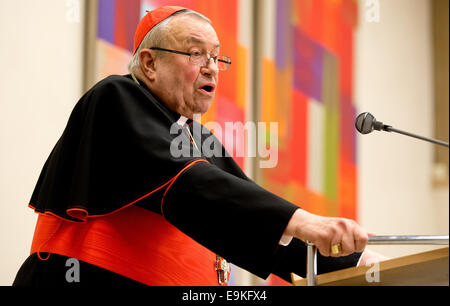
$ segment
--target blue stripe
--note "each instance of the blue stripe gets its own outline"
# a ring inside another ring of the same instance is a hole
[[[97,36],[102,39],[114,44],[114,32],[115,30],[114,21],[116,2],[115,0],[99,0],[98,13],[98,32]]]

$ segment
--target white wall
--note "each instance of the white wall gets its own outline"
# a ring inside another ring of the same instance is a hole
[[[83,19],[83,1],[47,0],[24,0],[20,1],[0,0],[0,66],[2,70],[0,78],[0,242],[1,249],[0,258],[0,285],[10,285],[13,281],[18,269],[28,255],[34,230],[36,215],[27,205],[44,162],[63,130],[73,106],[81,94],[82,82]],[[80,4],[80,21],[76,20],[76,4]]]
[[[360,21],[356,43],[355,99],[359,112],[369,111],[379,120],[396,128],[429,137],[433,137],[433,109],[431,7],[431,0],[380,0],[380,22],[367,22],[366,11],[374,7],[365,7],[363,0],[360,7]],[[358,134],[358,150],[359,188],[358,194],[359,212],[359,221],[368,231],[380,235],[393,235],[448,234],[448,187],[443,190],[434,190],[432,186],[432,144],[397,134],[375,131],[369,135]],[[372,246],[371,248],[389,256],[395,257],[430,249],[423,246]]]

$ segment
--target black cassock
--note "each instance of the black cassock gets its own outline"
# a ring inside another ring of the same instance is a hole
[[[185,130],[173,126],[180,120],[180,115],[168,109],[143,83],[139,85],[133,81],[130,75],[122,76],[111,76],[99,82],[80,99],[74,108],[64,132],[53,149],[43,168],[29,204],[37,212],[43,213],[48,212],[71,221],[82,222],[77,215],[71,214],[74,210],[86,212],[86,218],[113,212],[149,193],[175,176],[186,164],[199,159],[208,161],[197,163],[181,174],[164,197],[163,206],[161,202],[165,187],[133,204],[164,216],[173,225],[199,243],[233,263],[264,279],[272,273],[290,281],[290,271],[304,277],[306,266],[306,247],[303,242],[294,238],[288,246],[279,246],[279,241],[293,213],[299,207],[265,190],[248,178],[211,133],[195,121],[189,119],[186,123],[199,148],[205,140],[223,157],[199,155]],[[64,281],[66,257],[54,254],[46,261],[42,261],[33,253],[27,259],[16,276],[14,285],[30,285],[53,286],[74,285]],[[81,285],[97,284],[140,285],[136,281],[81,261],[81,269],[84,276]],[[322,273],[355,266],[361,254],[356,253],[349,256],[336,258],[318,256],[318,272]],[[187,156],[174,157],[170,150],[175,149],[192,152]],[[194,133],[195,128],[201,128],[202,134]],[[186,137],[187,141],[179,142],[180,137]]]

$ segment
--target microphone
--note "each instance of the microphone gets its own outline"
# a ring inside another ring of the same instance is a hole
[[[371,133],[374,129],[377,130],[385,130],[386,126],[381,122],[377,121],[375,117],[370,113],[368,112],[364,112],[366,113],[362,113],[356,118],[355,125],[355,126],[358,131],[363,134],[367,134]]]
[[[444,146],[448,148],[449,147],[449,143],[417,135],[407,132],[396,129],[391,126],[383,124],[383,122],[377,121],[375,117],[369,112],[364,112],[357,116],[355,124],[356,129],[362,134],[369,134],[374,130],[390,132],[394,132],[426,141],[436,144]]]

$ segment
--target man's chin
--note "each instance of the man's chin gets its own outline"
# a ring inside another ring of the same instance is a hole
[[[209,101],[202,101],[202,102],[198,104],[198,108],[195,110],[195,114],[198,116],[199,114],[200,116],[206,113],[209,109],[212,103],[212,99]]]

